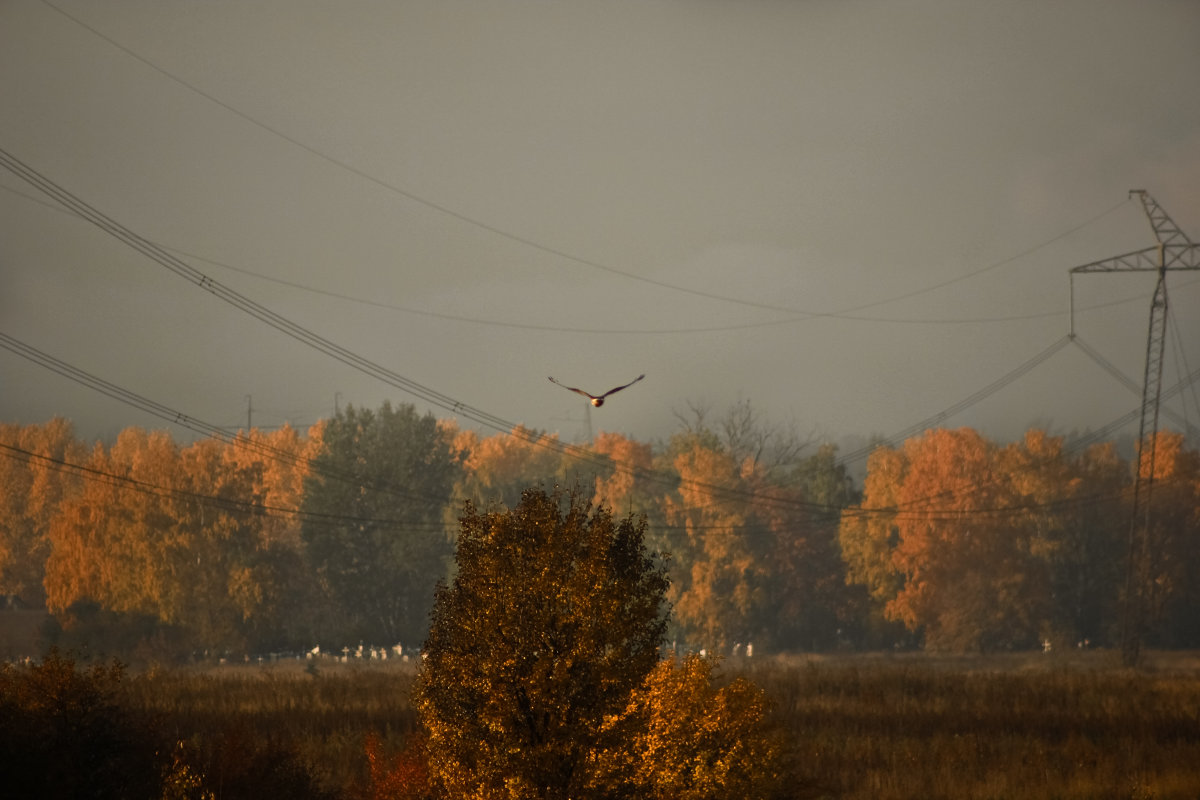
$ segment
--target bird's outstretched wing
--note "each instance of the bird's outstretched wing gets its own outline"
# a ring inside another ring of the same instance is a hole
[[[603,398],[629,387],[641,380],[645,377],[645,374],[641,374],[632,381],[624,385],[613,388],[603,394],[599,397]]]
[[[564,388],[594,400],[597,397],[585,391],[578,388],[568,386],[562,383],[551,376],[547,378],[552,382]]]

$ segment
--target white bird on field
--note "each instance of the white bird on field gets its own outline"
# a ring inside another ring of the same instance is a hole
[[[564,388],[589,398],[592,406],[599,407],[603,405],[607,397],[632,385],[643,379],[646,375],[642,374],[629,383],[614,388],[600,395],[594,395],[584,390],[568,386],[562,383],[551,376],[549,378],[550,381]]]

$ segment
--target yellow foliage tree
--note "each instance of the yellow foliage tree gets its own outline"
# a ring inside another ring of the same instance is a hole
[[[768,722],[768,702],[762,690],[741,676],[722,688],[715,684],[712,673],[714,661],[691,654],[680,660],[661,660],[642,685],[633,692],[623,712],[607,718],[602,729],[622,732],[622,746],[598,751],[592,786],[594,790],[619,786],[630,796],[652,800],[754,800],[775,796],[783,781],[783,741],[779,731]]]
[[[618,791],[587,792],[593,753],[615,737],[601,727],[605,718],[622,711],[631,692],[655,665],[666,627],[663,598],[667,583],[664,571],[643,545],[643,525],[631,517],[617,522],[606,509],[591,509],[583,497],[529,488],[512,511],[477,512],[467,504],[455,553],[458,569],[452,583],[439,587],[414,700],[428,737],[430,775],[441,796],[456,798],[517,798],[626,797]]]
[[[843,511],[839,529],[839,541],[847,571],[846,581],[864,585],[873,599],[882,603],[890,601],[903,588],[903,575],[893,559],[893,552],[899,540],[898,515],[898,492],[903,483],[908,461],[901,451],[881,445],[869,454],[861,504]]]
[[[651,498],[637,479],[638,470],[651,470],[653,463],[652,449],[649,444],[639,442],[617,433],[601,432],[592,441],[592,452],[611,460],[613,467],[610,473],[595,475],[595,493],[592,503],[633,513],[649,513],[651,504]]]
[[[515,507],[526,487],[533,485],[553,485],[564,476],[564,460],[559,447],[557,434],[547,434],[518,426],[510,433],[502,433],[483,438],[473,431],[459,431],[455,433],[452,447],[463,461],[463,474],[455,489],[455,495],[485,508],[498,504],[507,508]]]
[[[720,449],[695,438],[675,456],[673,467],[681,479],[676,493],[663,498],[665,522],[675,530],[673,552],[678,555],[679,568],[673,572],[671,595],[675,620],[690,642],[717,652],[725,652],[733,643],[746,641],[756,613],[768,596],[767,568],[757,549],[765,543],[750,530],[754,522],[746,502],[737,493],[745,488],[742,468]]]
[[[224,458],[230,468],[247,471],[253,481],[253,495],[262,505],[276,509],[297,509],[302,505],[304,481],[311,473],[313,460],[319,452],[324,423],[318,423],[310,429],[307,436],[288,425],[274,431],[263,431],[257,428],[239,432],[239,437],[224,452]],[[299,520],[296,515],[276,514],[262,519],[260,529],[261,545],[265,547],[280,545],[298,551],[302,549]]]

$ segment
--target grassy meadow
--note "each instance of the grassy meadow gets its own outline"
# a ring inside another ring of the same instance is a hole
[[[723,662],[722,676],[746,675],[774,700],[774,717],[795,745],[791,784],[795,797],[887,800],[911,798],[1200,798],[1200,654],[1150,653],[1139,671],[1121,670],[1113,652],[956,657],[915,654],[775,657]],[[124,698],[135,708],[156,714],[175,738],[192,742],[211,755],[210,769],[220,769],[223,761],[242,759],[300,771],[331,797],[355,797],[354,788],[364,786],[368,769],[363,737],[375,731],[388,748],[399,748],[416,721],[407,697],[415,672],[413,665],[390,662],[289,661],[272,664],[152,670],[126,676]]]
[[[990,657],[939,658],[935,656],[816,658],[780,660],[753,669],[750,676],[774,698],[778,721],[790,731],[797,746],[796,785],[806,788],[808,796],[884,800],[916,798],[1200,798],[1200,657],[1155,654],[1138,673],[1118,669],[1116,654],[1091,652],[1070,657],[1036,654]]]

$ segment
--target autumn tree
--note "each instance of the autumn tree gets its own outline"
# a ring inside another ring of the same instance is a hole
[[[1088,642],[1099,645],[1116,642],[1116,624],[1127,554],[1128,512],[1126,491],[1131,485],[1129,466],[1117,453],[1112,443],[1089,446],[1076,459],[1073,496],[1079,499],[1069,507],[1060,536],[1047,554],[1051,575],[1051,590],[1056,600],[1050,634],[1064,644]]]
[[[454,493],[456,497],[471,501],[478,506],[489,507],[499,504],[511,509],[519,503],[525,488],[537,485],[551,486],[565,478],[569,460],[564,458],[563,449],[557,436],[518,425],[510,432],[483,437],[474,431],[453,431],[453,446],[462,461],[463,469]],[[451,510],[457,515],[458,507]]]
[[[748,499],[748,480],[753,477],[753,463],[736,464],[724,449],[695,434],[681,434],[675,440],[676,453],[671,466],[679,477],[678,488],[663,499],[665,521],[672,533],[672,580],[671,599],[677,625],[688,643],[717,652],[727,652],[732,645],[751,640],[761,621],[761,613],[768,601],[769,569],[766,554],[770,547]]]
[[[1043,600],[1045,586],[1032,581],[1028,532],[990,511],[1010,504],[1007,483],[996,469],[995,447],[974,431],[966,428],[957,430],[933,430],[903,445],[901,483],[891,491],[895,505],[882,514],[895,525],[895,539],[887,542],[880,555],[887,564],[880,577],[885,577],[889,567],[902,579],[897,591],[887,601],[887,614],[912,630],[923,629],[928,647],[961,650],[1031,643],[1036,632],[1030,626],[1031,604]],[[870,553],[870,540],[847,543]],[[868,510],[860,508],[850,515],[859,517]]]
[[[1065,452],[1062,439],[1032,429],[1021,441],[1000,447],[969,429],[931,430],[898,448],[879,448],[870,458],[862,503],[844,512],[839,535],[850,579],[863,585],[885,606],[887,616],[924,635],[928,647],[961,650],[1030,646],[1045,637],[1069,641],[1097,628],[1096,611],[1104,596],[1114,598],[1112,528],[1103,518],[1112,517],[1120,489],[1111,452],[1096,448],[1077,458]]]
[[[238,432],[224,452],[223,459],[236,469],[248,469],[253,478],[254,496],[265,506],[272,509],[297,509],[302,505],[305,479],[312,474],[313,460],[321,450],[324,425],[318,422],[306,435],[287,424],[276,430],[267,431],[256,428]],[[263,519],[259,530],[263,546],[282,545],[297,551],[302,550],[300,516],[294,514],[277,513]]]
[[[719,415],[714,415],[710,407],[701,402],[688,402],[686,411],[674,410],[674,415],[679,424],[679,433],[718,443],[734,462],[741,464],[748,461],[772,476],[795,468],[804,458],[812,443],[811,438],[800,435],[794,424],[783,424],[768,418],[747,398],[740,398]]]
[[[324,423],[317,423],[305,435],[287,425],[273,432],[254,429],[240,432],[224,450],[222,469],[240,471],[250,479],[253,498],[264,510],[257,517],[256,545],[253,553],[236,577],[232,588],[243,609],[245,630],[250,641],[260,650],[283,650],[312,640],[315,632],[321,629],[328,612],[316,574],[308,565],[301,533],[302,514],[292,513],[304,504],[304,481],[312,474],[313,460],[321,450]]]
[[[435,583],[445,574],[452,548],[442,517],[459,471],[448,436],[432,415],[419,415],[411,404],[393,407],[386,401],[377,412],[348,406],[326,423],[321,433],[321,447],[304,482],[302,535],[308,558],[347,617],[351,632],[374,643],[418,641],[424,634]]]
[[[622,787],[627,796],[652,800],[755,800],[772,797],[783,787],[785,746],[780,731],[768,722],[769,704],[764,692],[744,677],[735,678],[725,686],[717,686],[713,674],[715,660],[691,654],[679,659],[660,660],[645,682],[633,691],[623,711],[604,720],[604,728],[622,732],[626,738],[619,745],[597,753],[593,788],[600,797],[607,788]]]
[[[853,498],[851,483],[828,445],[807,456],[808,442],[789,428],[773,424],[756,412],[748,401],[741,401],[711,424],[708,409],[693,403],[687,414],[677,413],[681,426],[660,457],[660,471],[678,476],[676,487],[662,496],[662,547],[672,554],[672,600],[679,629],[689,644],[724,652],[750,642],[779,647],[827,648],[836,643],[841,620],[854,612],[843,579],[843,566],[836,545],[836,512]]]
[[[139,428],[123,429],[111,449],[97,443],[84,465],[90,477],[79,495],[63,505],[51,528],[52,549],[47,562],[46,584],[48,608],[59,614],[78,602],[92,600],[110,611],[148,615],[165,621],[172,615],[168,608],[177,608],[175,586],[166,584],[164,566],[176,560],[163,555],[170,545],[171,516],[159,501],[173,481],[179,450],[166,434],[153,434]]]
[[[591,445],[591,452],[607,463],[605,469],[597,469],[593,477],[595,488],[593,504],[602,505],[618,510],[642,514],[652,514],[655,505],[651,487],[640,477],[653,468],[653,455],[651,446],[620,434],[601,431],[595,436]]]
[[[240,463],[230,458],[233,453],[229,445],[215,439],[202,439],[180,449],[171,495],[160,500],[171,520],[160,554],[164,586],[175,586],[161,612],[165,621],[184,625],[209,647],[249,647],[248,622],[258,616],[269,602],[264,592],[275,582],[262,527],[271,515],[257,511],[261,504],[261,465]]]
[[[666,628],[664,597],[668,583],[663,568],[644,547],[644,524],[630,517],[618,521],[604,508],[591,508],[581,494],[528,489],[512,511],[480,512],[468,503],[462,520],[456,555],[458,570],[451,584],[439,587],[414,700],[427,734],[431,781],[445,797],[501,798],[520,797],[562,798],[626,796],[594,786],[595,753],[621,744],[625,731],[604,726],[606,719],[625,710],[631,693],[654,667]]]
[[[244,622],[255,613],[258,603],[254,568],[259,557],[258,519],[251,471],[225,462],[225,445],[215,440],[202,440],[181,449],[166,433],[131,428],[123,430],[110,450],[98,444],[84,465],[85,485],[75,497],[63,503],[50,528],[51,552],[47,562],[45,583],[50,610],[69,619],[73,608],[94,604],[104,611],[155,620],[163,625],[188,630],[195,646],[216,649],[242,647],[246,644]]]
[[[0,423],[0,444],[7,447],[0,452],[0,595],[16,595],[29,604],[39,606],[45,602],[44,578],[46,561],[50,552],[50,524],[63,502],[78,492],[82,484],[80,477],[65,467],[66,463],[76,463],[86,457],[86,447],[76,439],[71,423],[60,417],[44,424],[21,426]]]
[[[885,606],[903,589],[905,577],[892,557],[900,536],[897,497],[907,469],[907,461],[901,451],[887,446],[879,446],[869,454],[860,502],[843,510],[838,526],[838,543],[845,569],[845,583],[865,589],[870,602],[864,622],[868,628],[881,632],[898,623],[886,615]]]
[[[1033,428],[1020,440],[998,450],[996,470],[1009,484],[1015,509],[1007,514],[1009,527],[1028,531],[1030,552],[1037,562],[1030,568],[1040,571],[1047,595],[1039,613],[1038,636],[1060,646],[1072,646],[1085,640],[1098,645],[1110,642],[1120,590],[1124,550],[1122,545],[1127,526],[1120,523],[1128,518],[1123,491],[1129,484],[1126,464],[1117,457],[1112,445],[1096,445],[1074,455],[1067,450],[1063,437],[1053,436]]]

